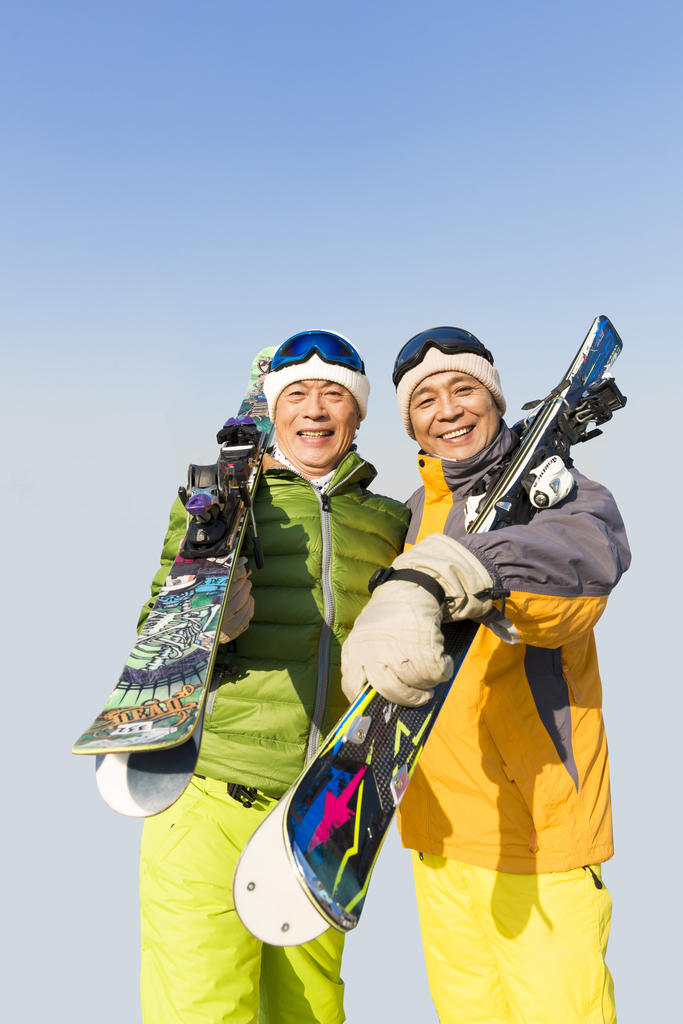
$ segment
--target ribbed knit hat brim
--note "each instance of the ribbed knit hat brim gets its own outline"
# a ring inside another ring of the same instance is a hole
[[[367,416],[367,407],[370,390],[370,383],[367,377],[359,372],[338,364],[325,362],[315,352],[306,362],[290,365],[268,373],[265,378],[263,388],[268,403],[270,419],[274,422],[277,402],[283,390],[288,386],[298,381],[318,379],[332,381],[345,387],[354,397],[358,405],[361,421]]]
[[[497,369],[483,357],[471,352],[452,354],[444,353],[432,346],[428,351],[420,364],[407,372],[400,380],[397,390],[397,401],[406,431],[411,438],[415,439],[410,416],[410,404],[413,393],[422,381],[434,374],[448,371],[465,373],[480,381],[491,393],[502,416],[506,410],[506,404],[501,388],[499,375]]]

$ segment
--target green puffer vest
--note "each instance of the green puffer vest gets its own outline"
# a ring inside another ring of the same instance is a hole
[[[368,598],[367,581],[378,567],[389,565],[402,550],[410,514],[406,505],[366,490],[377,472],[353,451],[341,462],[323,499],[307,480],[268,458],[255,498],[256,521],[264,552],[265,568],[251,572],[255,610],[248,629],[235,641],[236,651],[230,664],[233,673],[210,695],[197,772],[210,778],[247,785],[273,796],[282,796],[349,704],[341,689],[341,646]],[[186,513],[178,500],[174,505],[162,555],[162,566],[152,585],[153,599],[164,581],[186,530]],[[153,602],[148,602],[141,617],[143,622]]]

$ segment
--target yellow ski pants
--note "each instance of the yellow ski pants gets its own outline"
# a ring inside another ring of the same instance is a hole
[[[616,1024],[613,982],[605,961],[611,916],[611,901],[598,864],[564,873],[526,875],[497,872],[452,860],[412,851],[419,913],[430,988],[441,1024]]]
[[[340,1024],[345,1020],[340,972],[344,936],[332,928],[313,942],[299,947],[279,948],[262,944],[242,926],[232,900],[232,878],[238,856],[248,839],[276,801],[260,794],[251,808],[246,808],[228,795],[226,783],[195,777],[186,792],[170,809],[144,822],[141,861],[142,967],[141,987],[143,1024],[269,1024]]]

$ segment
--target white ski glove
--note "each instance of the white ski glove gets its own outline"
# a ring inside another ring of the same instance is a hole
[[[218,643],[227,643],[234,639],[247,629],[250,620],[254,612],[254,600],[251,594],[252,583],[249,578],[251,571],[246,557],[240,557],[234,571],[230,593],[228,601],[224,609],[218,629]]]
[[[349,700],[354,701],[366,680],[389,701],[404,706],[420,706],[433,697],[433,687],[449,679],[454,671],[453,660],[445,652],[441,624],[443,619],[480,618],[492,608],[490,597],[475,597],[479,592],[491,589],[494,582],[480,561],[459,543],[441,534],[432,534],[396,559],[392,565],[393,570],[408,569],[417,570],[435,579],[444,590],[447,601],[441,606],[436,597],[418,583],[391,579],[376,588],[369,602],[359,616],[342,649],[342,687]]]
[[[464,619],[479,619],[488,613],[494,604],[489,596],[476,596],[493,588],[493,581],[481,561],[462,544],[443,534],[434,533],[426,537],[412,548],[398,557],[392,564],[393,569],[406,568],[422,571],[435,578],[444,590],[446,597],[443,620],[448,623]]]

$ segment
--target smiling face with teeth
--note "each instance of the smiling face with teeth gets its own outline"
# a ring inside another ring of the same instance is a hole
[[[348,389],[336,382],[310,379],[293,383],[284,389],[277,400],[275,419],[278,445],[295,468],[307,478],[314,479],[325,475],[336,468],[349,451],[361,421],[356,400]]]
[[[470,458],[479,453],[495,439],[500,426],[500,413],[492,395],[484,385],[474,377],[460,372],[446,371],[426,377],[413,393],[410,402],[410,417],[416,440],[425,452],[438,457],[462,460]]]

